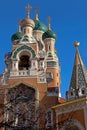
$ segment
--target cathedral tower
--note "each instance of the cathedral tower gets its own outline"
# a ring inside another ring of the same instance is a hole
[[[27,13],[27,17],[21,20],[19,23],[18,31],[14,34],[13,34],[11,38],[12,44],[12,51],[6,54],[5,57],[5,70],[1,77],[0,76],[2,87],[4,88],[4,92],[5,96],[3,100],[3,102],[6,106],[5,111],[5,118],[6,122],[8,122],[9,126],[6,126],[6,129],[9,129],[10,127],[20,129],[24,128],[28,129],[29,127],[31,130],[31,127],[36,128],[40,127],[41,128],[51,126],[51,122],[50,121],[46,123],[46,118],[45,114],[50,111],[50,107],[57,104],[58,103],[58,99],[60,96],[60,70],[59,61],[55,51],[56,34],[52,31],[50,27],[50,23],[49,22],[48,27],[40,21],[38,17],[38,13],[36,11],[36,16],[34,21],[30,17],[30,11],[31,7],[29,4],[27,7],[26,5]],[[43,112],[45,112],[44,116]]]

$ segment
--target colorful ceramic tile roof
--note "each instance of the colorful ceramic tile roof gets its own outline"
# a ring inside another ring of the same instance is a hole
[[[73,90],[78,89],[82,87],[86,87],[87,80],[86,77],[86,70],[80,55],[78,48],[76,46],[76,53],[74,63],[72,74],[70,85],[70,88],[68,89],[72,90],[75,89]]]

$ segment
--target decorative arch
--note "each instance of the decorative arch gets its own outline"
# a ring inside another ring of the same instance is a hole
[[[12,58],[16,58],[18,53],[23,51],[27,51],[32,54],[32,58],[34,58],[36,56],[35,52],[31,47],[24,45],[16,49],[13,53]]]
[[[9,89],[15,88],[16,87],[20,85],[21,84],[22,84],[28,87],[29,88],[33,89],[35,92],[35,97],[38,102],[39,100],[39,90],[34,86],[32,86],[32,85],[22,81],[20,81],[10,86]]]
[[[31,57],[30,59],[31,56],[28,52],[24,51],[20,52],[20,54],[18,56],[18,66],[19,70],[23,70],[24,69],[28,70],[31,66]]]
[[[30,84],[27,83],[23,81],[20,81],[10,86],[9,88],[13,88],[21,84],[23,84],[27,86],[27,87],[31,87],[32,88],[36,91],[38,91],[38,89]]]
[[[67,121],[61,129],[62,130],[70,130],[68,129],[73,130],[84,130],[84,128],[80,122],[76,119],[71,119],[70,123]]]
[[[17,85],[16,86],[9,89],[8,88],[7,98],[7,102],[12,102],[10,101],[14,102],[20,99],[21,101],[27,99],[28,101],[32,100],[34,103],[35,99],[35,89],[30,86],[28,86],[22,83],[21,83]],[[32,98],[31,99],[31,97],[32,97]]]
[[[37,115],[36,111],[38,108],[39,104],[40,103],[36,101],[39,101],[38,91],[37,88],[36,88],[33,86],[29,84],[27,84],[23,82],[19,82],[16,84],[9,87],[11,88],[8,88],[7,92],[6,96],[7,94],[6,100],[7,104],[6,111],[5,115],[6,113],[6,119],[7,123],[9,121],[15,120],[14,121],[11,127],[12,127],[16,128],[18,125],[18,129],[20,126],[20,130],[25,124],[25,127],[30,127],[31,125],[30,119],[31,121],[32,119],[33,124],[35,124],[34,120],[36,117],[36,113]]]

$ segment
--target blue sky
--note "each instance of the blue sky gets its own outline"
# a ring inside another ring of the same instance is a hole
[[[61,69],[61,92],[63,97],[65,97],[65,93],[67,89],[68,90],[69,87],[72,70],[74,60],[75,50],[73,44],[75,41],[79,41],[81,43],[79,47],[79,50],[82,58],[84,62],[85,66],[87,66],[87,21],[87,0],[1,0],[0,3],[0,73],[3,73],[4,67],[4,56],[7,52],[11,51],[12,45],[11,41],[11,37],[13,33],[17,32],[18,26],[18,20],[19,20],[26,17],[25,7],[28,3],[32,6],[31,13],[31,17],[33,20],[35,16],[35,12],[34,8],[38,6],[39,8],[39,18],[43,23],[47,24],[47,17],[49,16],[52,18],[51,25],[52,30],[57,34],[57,40],[55,46],[58,51],[59,63],[60,61]]]

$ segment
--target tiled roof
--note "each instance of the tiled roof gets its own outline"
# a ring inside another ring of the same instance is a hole
[[[70,85],[70,89],[69,87],[70,91],[72,89],[77,89],[81,87],[86,87],[86,70],[84,66],[83,62],[79,53],[78,48],[76,48],[76,53],[74,63],[72,74]]]

